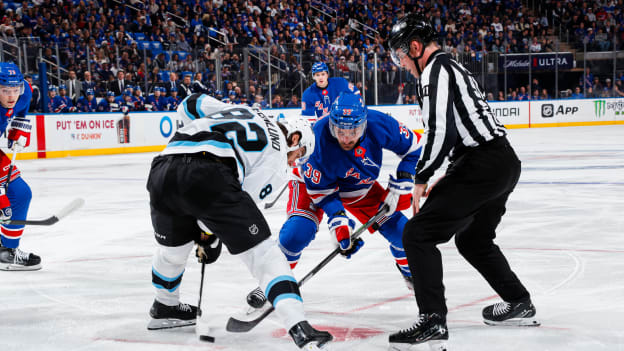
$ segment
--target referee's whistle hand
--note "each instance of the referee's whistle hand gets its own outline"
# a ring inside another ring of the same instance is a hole
[[[419,212],[420,202],[421,197],[425,194],[427,186],[427,184],[415,184],[414,187],[412,200],[413,198],[413,214],[415,214]]]

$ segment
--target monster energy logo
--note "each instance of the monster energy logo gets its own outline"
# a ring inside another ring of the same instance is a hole
[[[604,100],[597,100],[595,101],[594,102],[595,116],[597,117],[601,117],[605,115],[606,111],[606,101]]]

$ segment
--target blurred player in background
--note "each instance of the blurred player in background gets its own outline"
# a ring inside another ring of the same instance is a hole
[[[19,247],[21,237],[24,229],[24,225],[11,225],[7,223],[10,219],[21,220],[26,219],[32,195],[31,189],[22,178],[18,169],[3,151],[0,151],[0,163],[2,167],[0,171],[0,234],[1,238],[0,257],[0,270],[36,270],[41,269],[41,258],[34,254],[22,251]],[[0,129],[4,134],[8,127],[7,135],[9,149],[18,152],[29,145],[32,126],[26,116],[30,103],[32,92],[30,85],[24,79],[18,67],[13,63],[0,63]]]
[[[322,118],[328,115],[331,105],[340,93],[345,92],[351,92],[357,94],[361,93],[356,87],[345,79],[340,77],[329,77],[329,70],[327,65],[323,62],[317,62],[313,64],[311,71],[315,82],[304,91],[302,98],[302,116],[313,124],[317,120]]]

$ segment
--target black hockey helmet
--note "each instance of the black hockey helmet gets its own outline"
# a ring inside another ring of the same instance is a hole
[[[388,48],[390,49],[392,58],[395,64],[399,65],[400,67],[399,58],[396,54],[396,50],[401,49],[405,54],[409,54],[409,45],[412,39],[417,39],[422,42],[425,46],[429,43],[437,39],[438,35],[430,21],[424,16],[418,13],[408,13],[408,14],[399,19],[392,28],[388,42]],[[413,58],[416,62],[422,55],[422,51],[419,57]]]

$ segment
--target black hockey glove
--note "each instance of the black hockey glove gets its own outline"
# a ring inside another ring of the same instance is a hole
[[[344,250],[340,250],[340,254],[346,258],[346,259],[350,259],[352,255],[356,253],[364,244],[364,241],[360,238],[356,238],[358,239],[352,240],[350,249]]]
[[[221,252],[222,247],[222,243],[216,235],[202,232],[200,241],[197,241],[196,255],[198,258],[198,262],[208,264],[214,263],[218,258]]]

